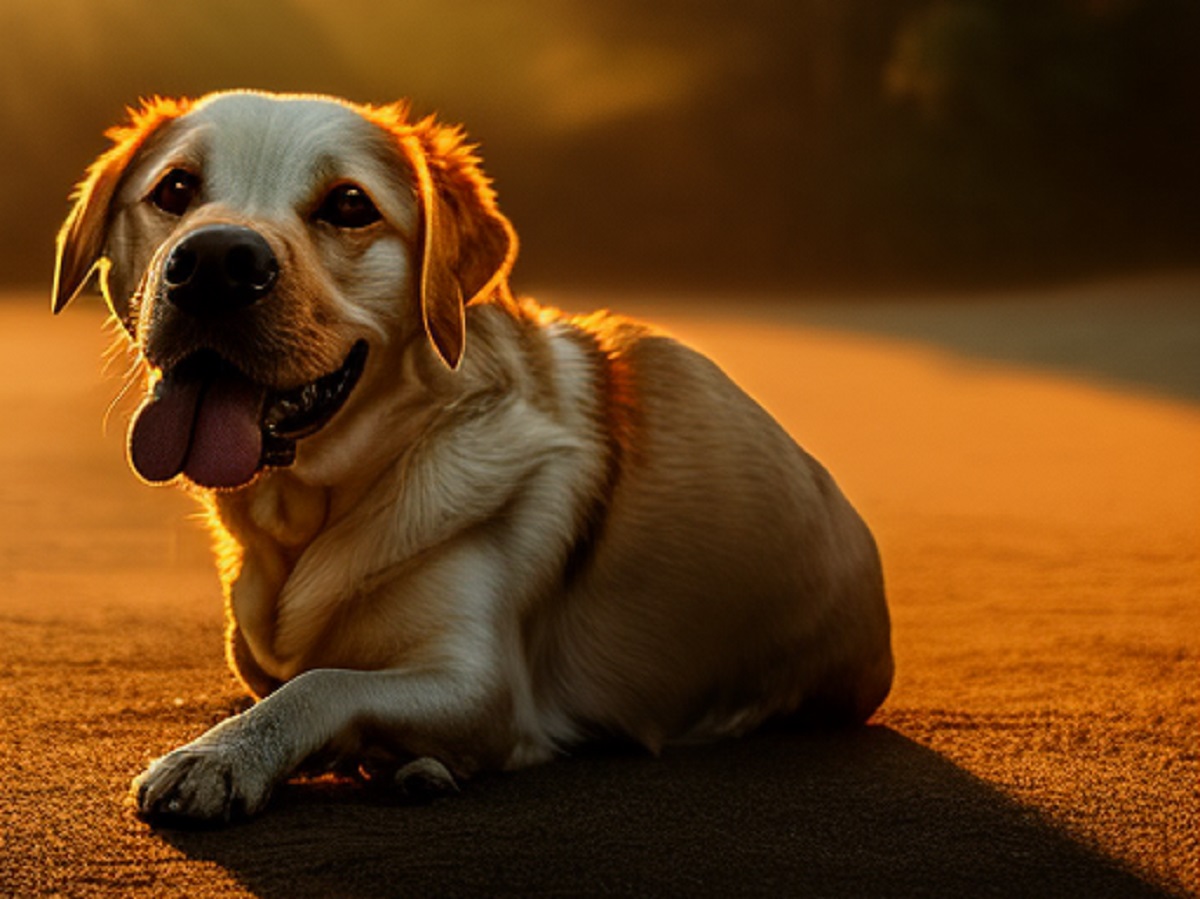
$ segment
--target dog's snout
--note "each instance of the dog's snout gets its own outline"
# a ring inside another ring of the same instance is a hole
[[[189,234],[171,250],[162,270],[168,302],[186,312],[197,315],[220,314],[247,306],[265,297],[271,290],[278,276],[279,266],[271,247],[259,233],[247,227],[222,224],[202,227]]]

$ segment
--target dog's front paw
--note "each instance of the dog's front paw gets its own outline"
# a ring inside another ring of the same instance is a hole
[[[261,810],[268,800],[276,778],[269,765],[245,747],[233,742],[211,739],[207,735],[156,760],[133,781],[131,793],[138,815],[150,821],[189,820],[199,822],[227,822],[236,816],[252,815]]]

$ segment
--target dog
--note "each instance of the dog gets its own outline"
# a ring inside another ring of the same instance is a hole
[[[377,775],[448,789],[476,772],[533,766],[589,739],[629,740],[657,753],[667,744],[741,735],[775,718],[862,723],[885,700],[894,672],[880,558],[870,531],[824,469],[711,361],[649,325],[607,313],[575,317],[513,296],[509,286],[518,240],[461,129],[410,115],[407,105],[365,106],[330,97],[238,91],[189,100],[146,100],[108,134],[113,144],[88,170],[58,237],[52,309],[57,313],[95,278],[145,374],[146,394],[129,425],[128,462],[142,481],[180,484],[205,506],[227,605],[227,661],[257,702],[150,765],[133,783],[131,798],[143,818],[220,821],[261,811],[275,786],[306,763],[359,759]]]

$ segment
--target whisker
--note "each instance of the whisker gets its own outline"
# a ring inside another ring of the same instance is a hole
[[[102,419],[102,435],[107,436],[110,419],[120,404],[133,388],[140,377],[142,370],[140,355],[134,346],[128,342],[123,326],[115,316],[110,315],[105,324],[114,338],[103,354],[102,374],[108,375],[123,355],[125,362],[125,371],[120,376],[123,385],[107,406]]]

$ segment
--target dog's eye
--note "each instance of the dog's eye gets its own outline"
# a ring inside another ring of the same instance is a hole
[[[317,220],[326,222],[338,228],[351,229],[363,228],[379,220],[382,216],[365,191],[355,184],[342,184],[332,189],[323,201],[315,216]]]
[[[199,192],[200,181],[197,176],[183,169],[176,168],[170,170],[155,187],[150,196],[151,202],[161,210],[175,216],[183,216]]]

